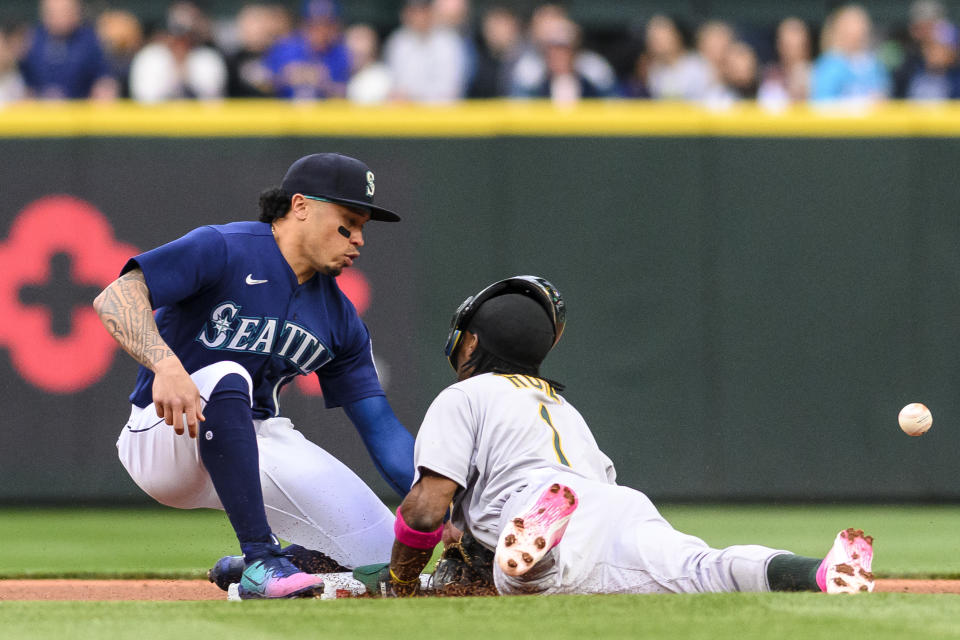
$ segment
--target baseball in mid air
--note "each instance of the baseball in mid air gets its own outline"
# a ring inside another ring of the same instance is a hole
[[[932,425],[932,415],[928,408],[922,403],[912,403],[905,406],[900,412],[898,418],[900,427],[907,435],[914,436],[920,436],[927,432]]]

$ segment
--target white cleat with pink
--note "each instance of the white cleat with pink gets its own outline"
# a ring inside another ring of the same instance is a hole
[[[862,530],[850,528],[839,532],[831,549],[826,556],[817,573],[817,582],[821,589],[828,593],[847,593],[870,592],[874,591],[874,576],[871,570],[873,554],[873,538],[864,534]]]
[[[505,575],[516,577],[525,574],[549,551],[559,543],[565,531],[570,518],[578,506],[577,496],[571,488],[555,483],[546,489],[533,506],[527,511],[511,520],[501,533],[497,547],[495,560]]]

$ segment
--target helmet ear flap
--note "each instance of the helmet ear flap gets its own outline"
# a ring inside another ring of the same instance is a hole
[[[444,349],[444,353],[453,368],[456,370],[455,357],[456,348],[462,334],[462,330],[466,328],[472,316],[473,305],[472,304],[477,298],[477,296],[470,296],[461,303],[451,318],[450,327]]]
[[[444,351],[445,355],[453,368],[456,370],[455,353],[462,334],[462,330],[452,330],[451,334],[448,338]]]
[[[565,303],[559,291],[546,279],[535,276],[519,276],[523,279],[536,285],[533,289],[537,295],[531,296],[538,300],[552,320],[555,335],[553,347],[559,342],[565,328],[566,312]]]

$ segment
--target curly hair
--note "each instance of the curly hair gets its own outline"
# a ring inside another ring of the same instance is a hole
[[[269,223],[280,218],[283,218],[290,209],[292,198],[279,188],[270,188],[261,192],[259,198],[259,206],[260,210],[259,221]]]

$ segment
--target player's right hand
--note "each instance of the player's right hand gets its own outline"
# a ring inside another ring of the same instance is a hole
[[[185,428],[185,424],[191,438],[197,437],[198,423],[205,420],[202,411],[202,400],[197,387],[178,359],[174,355],[157,362],[152,390],[157,417],[163,418],[165,423],[172,426],[176,434],[183,435]]]

